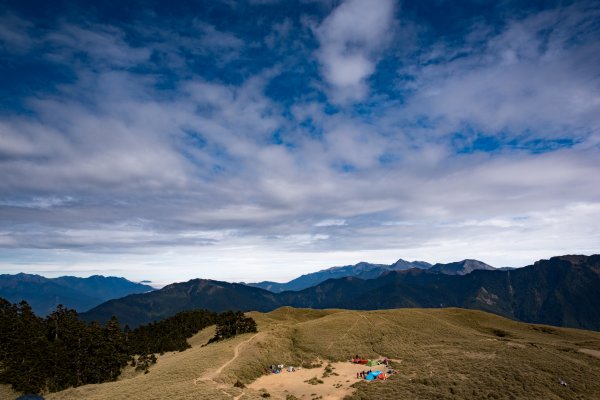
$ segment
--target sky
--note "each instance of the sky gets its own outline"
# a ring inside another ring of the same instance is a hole
[[[360,262],[392,263],[398,259],[449,262],[473,257],[497,267],[519,267],[556,255],[600,252],[600,6],[598,1],[395,1],[391,0],[103,1],[0,1],[0,273],[28,272],[48,276],[105,274],[164,284],[198,277],[231,281],[287,280],[323,268]]]

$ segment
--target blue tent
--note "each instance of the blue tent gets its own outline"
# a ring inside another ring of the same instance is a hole
[[[377,378],[377,376],[381,374],[381,371],[372,371],[367,375],[365,379],[368,381],[369,381],[373,380]]]
[[[16,400],[44,400],[44,398],[42,396],[30,394],[25,394],[27,395],[23,395],[17,398]]]

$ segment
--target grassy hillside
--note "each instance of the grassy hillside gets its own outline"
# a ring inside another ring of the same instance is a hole
[[[318,361],[345,361],[354,353],[369,357],[384,356],[394,359],[399,372],[386,382],[360,383],[353,377],[338,377],[357,385],[352,399],[436,398],[441,399],[476,398],[509,399],[517,398],[578,399],[600,398],[600,382],[592,377],[600,376],[600,333],[587,331],[519,323],[483,312],[459,309],[406,309],[375,311],[315,310],[285,307],[269,313],[250,313],[259,325],[259,333],[242,335],[230,340],[201,347],[213,333],[212,328],[203,331],[191,339],[192,348],[182,353],[170,353],[160,357],[158,363],[146,375],[127,370],[118,382],[84,386],[48,395],[47,399],[227,399],[236,398],[249,400],[263,398],[261,391],[233,387],[236,380],[248,384],[261,376],[266,365],[278,363],[307,366]],[[557,382],[561,377],[569,384],[565,388]],[[315,369],[315,377],[321,373]]]

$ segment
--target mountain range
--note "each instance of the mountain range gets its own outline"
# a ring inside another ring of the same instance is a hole
[[[471,272],[477,269],[484,269],[489,270],[494,268],[480,261],[474,260],[467,260],[446,264],[439,264],[432,265],[424,261],[408,261],[401,259],[392,264],[374,264],[366,262],[362,262],[352,265],[334,267],[303,275],[286,283],[281,283],[269,281],[265,281],[256,283],[248,283],[247,285],[264,289],[275,293],[279,293],[285,291],[299,291],[319,284],[329,279],[334,279],[348,277],[355,277],[363,279],[374,279],[389,271],[402,271],[414,268],[449,274],[454,275],[454,274],[463,275]]]
[[[12,302],[28,301],[38,315],[46,315],[53,311],[58,304],[75,309],[80,312],[88,310],[106,301],[126,296],[130,294],[142,293],[155,290],[150,286],[144,284],[150,281],[135,283],[122,278],[95,275],[87,278],[81,278],[70,276],[64,276],[56,278],[46,278],[41,276],[21,273],[14,275],[0,275],[0,296]],[[247,286],[259,287],[277,293],[289,290],[299,291],[314,286],[329,279],[353,276],[365,279],[373,279],[387,272],[395,270],[406,270],[412,268],[428,269],[433,265],[423,261],[406,261],[401,259],[391,265],[362,262],[352,265],[331,268],[304,275],[285,283],[269,282],[251,283]],[[437,264],[433,267],[439,268],[440,272],[450,274],[462,274],[478,268],[493,268],[477,260],[464,260],[460,262],[448,264]]]
[[[268,311],[286,305],[295,307],[360,309],[365,310],[411,307],[457,307],[484,310],[520,321],[596,330],[600,330],[600,255],[588,256],[561,256],[539,261],[527,267],[511,270],[476,269],[469,273],[448,275],[440,271],[463,272],[479,264],[464,261],[462,266],[387,271],[373,279],[364,279],[353,276],[327,280],[312,287],[297,291],[287,291],[276,293],[243,284],[197,279],[182,283],[177,283],[150,293],[130,295],[124,298],[108,301],[81,315],[86,320],[105,321],[115,314],[123,324],[128,324],[132,327],[166,317],[180,311],[198,308],[220,311],[228,309],[243,310]]]
[[[107,277],[96,275],[85,278],[70,276],[65,276],[54,278],[48,278],[38,275],[20,273],[14,275],[4,274],[0,276],[0,296],[15,304],[23,300],[30,304],[37,315],[44,316],[52,312],[58,304],[82,312],[90,309],[108,300],[122,297],[134,293],[144,293],[155,289],[150,286],[133,282],[121,277]]]

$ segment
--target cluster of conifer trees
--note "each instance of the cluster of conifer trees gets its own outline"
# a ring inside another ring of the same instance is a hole
[[[206,327],[217,323],[219,314],[204,310],[194,310],[181,312],[173,316],[160,321],[141,326],[131,331],[126,326],[125,330],[128,340],[129,349],[132,354],[147,355],[154,353],[161,353],[169,351],[182,351],[190,347],[186,339]]]
[[[28,393],[51,392],[85,384],[112,381],[119,376],[123,367],[129,362],[147,371],[149,364],[157,362],[154,354],[169,351],[182,351],[189,347],[186,339],[200,330],[213,324],[217,325],[215,337],[209,343],[243,333],[256,331],[256,322],[240,312],[228,312],[220,314],[204,310],[186,311],[161,321],[142,326],[132,330],[126,327],[123,331],[114,317],[103,326],[97,323],[87,323],[79,319],[77,312],[60,306],[46,318],[37,317],[27,302],[12,304],[0,297],[0,382],[10,384],[16,391]]]
[[[235,312],[231,311],[227,311],[218,315],[215,335],[207,344],[233,337],[238,334],[254,332],[257,331],[256,323],[251,317],[247,317],[240,311]]]
[[[76,312],[60,306],[51,314],[44,319],[37,317],[25,301],[15,305],[0,298],[0,381],[11,384],[14,389],[21,392],[36,393],[44,388],[50,391],[57,391],[72,386],[77,386],[88,383],[97,383],[116,379],[129,358],[123,334],[116,319],[112,319],[103,327],[96,323],[88,324],[80,320]]]

